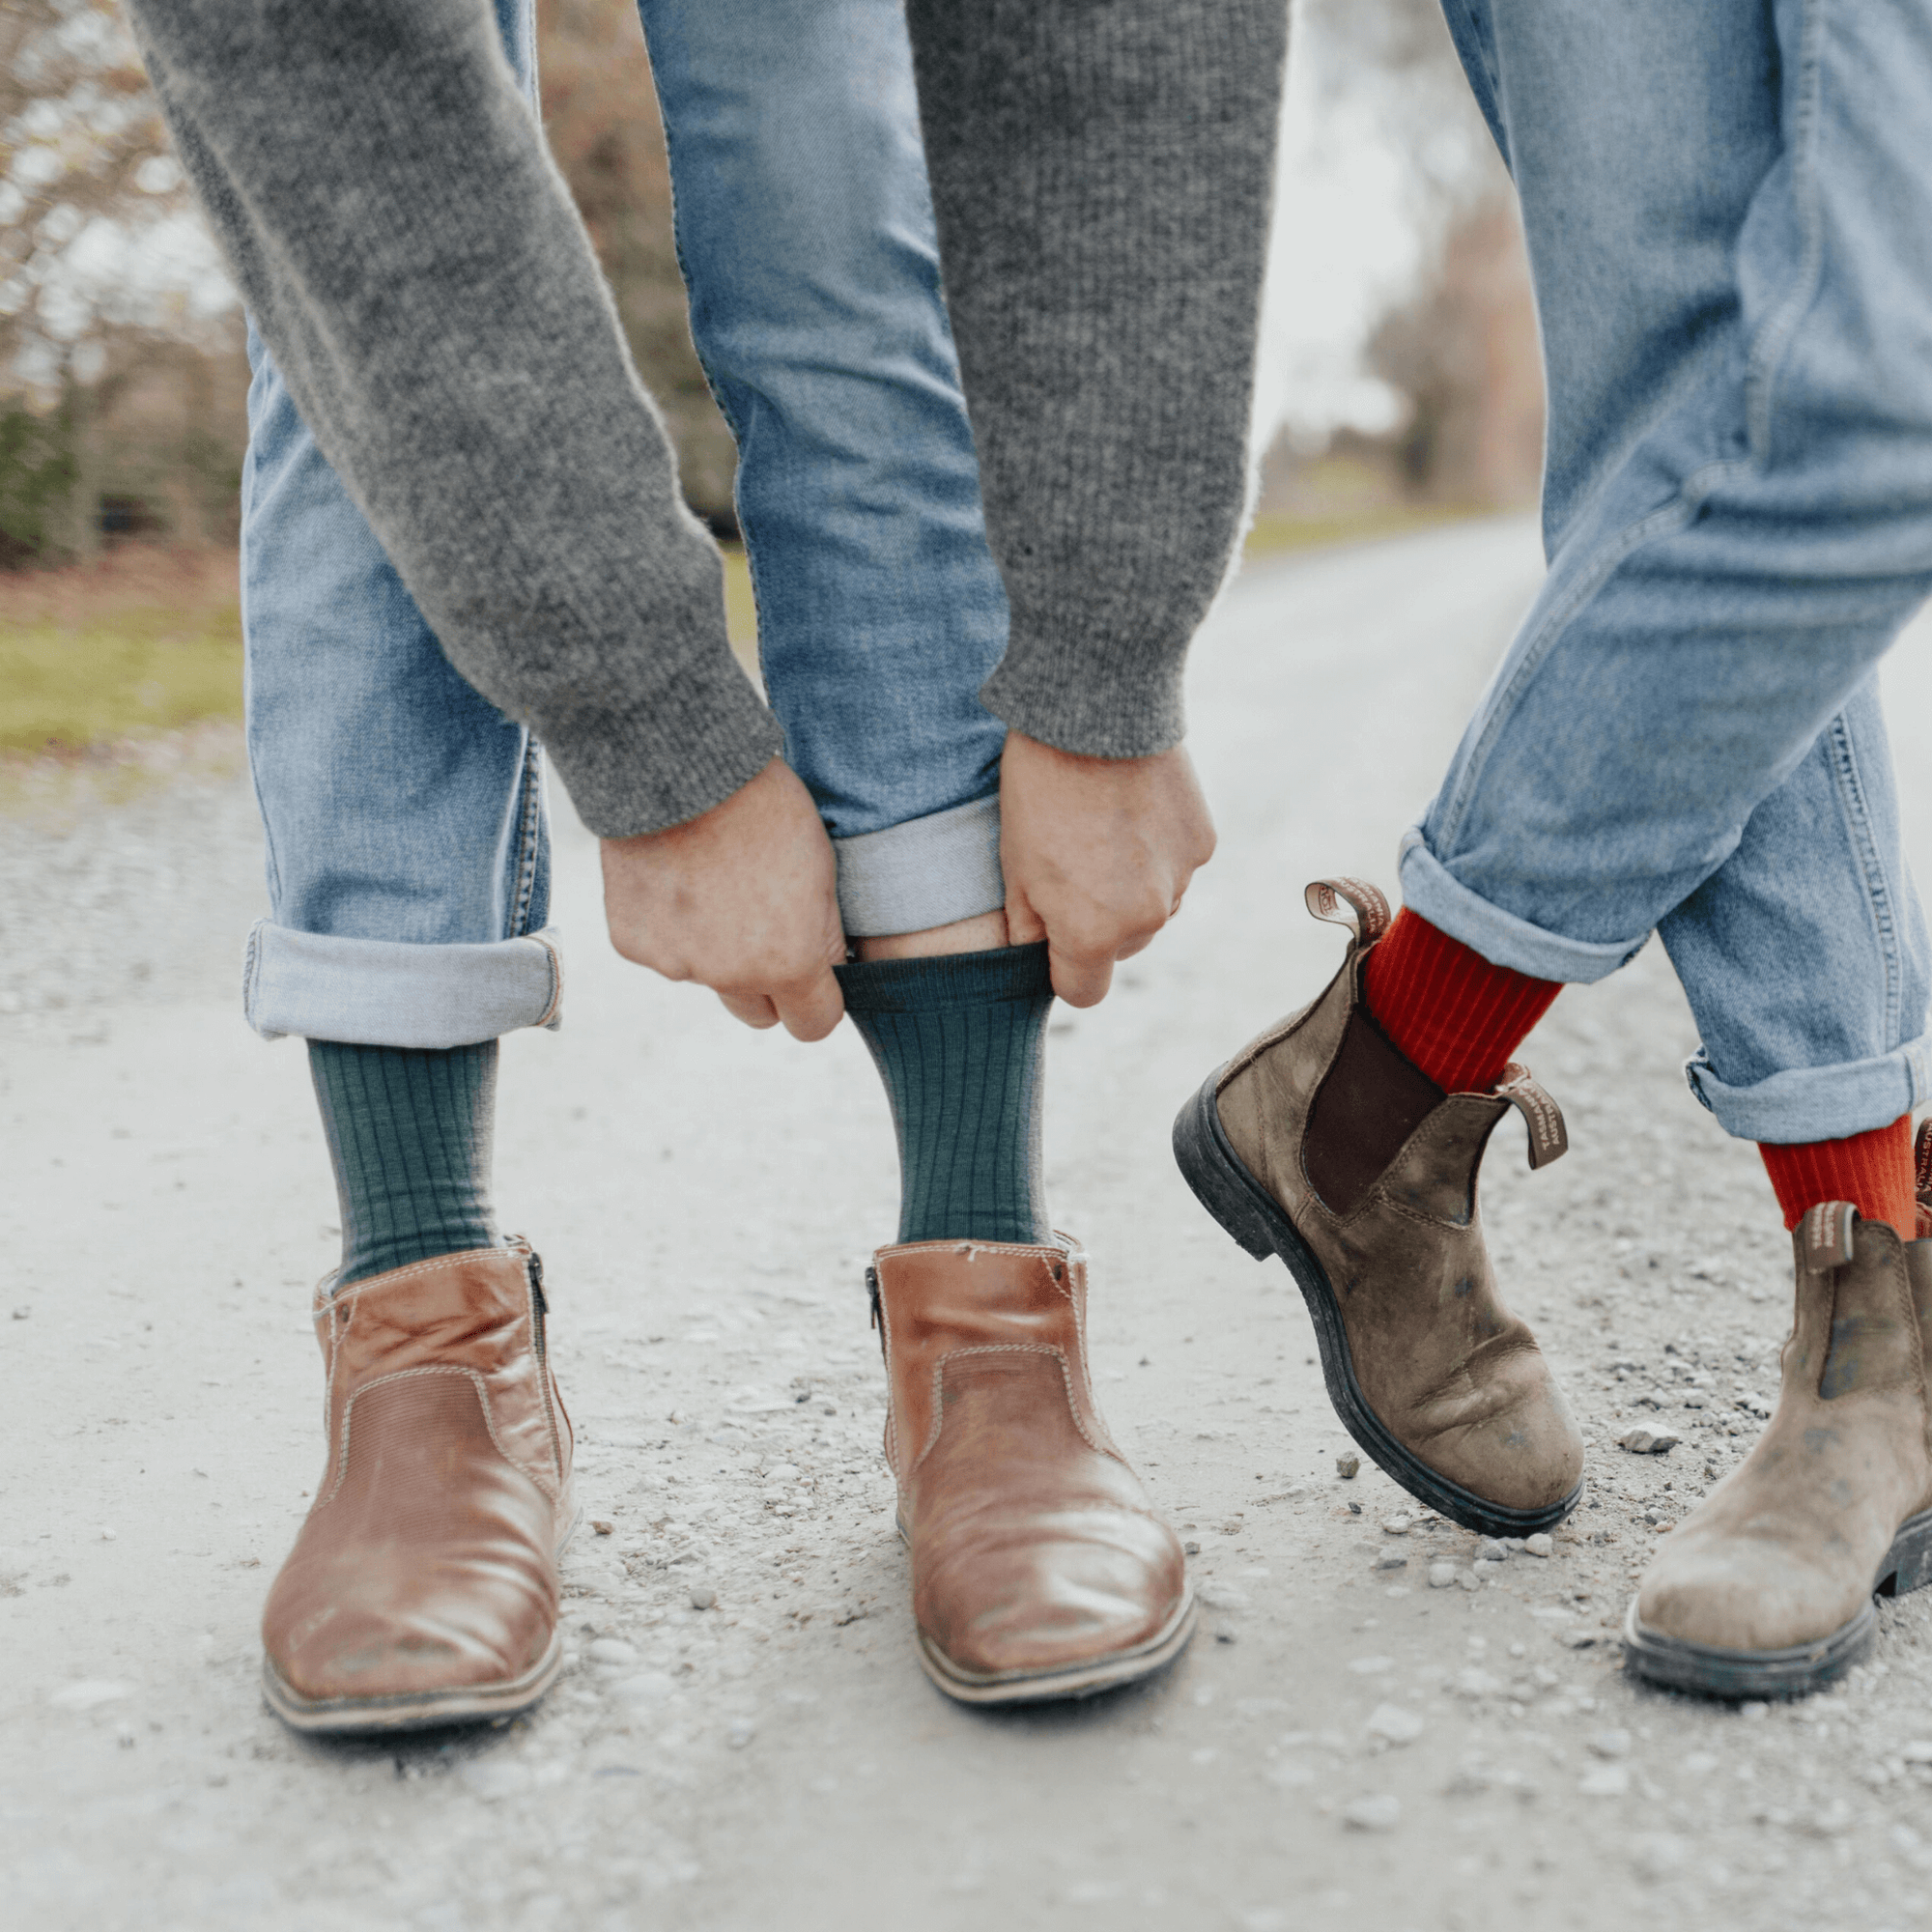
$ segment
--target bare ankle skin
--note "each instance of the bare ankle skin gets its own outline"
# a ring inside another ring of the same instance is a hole
[[[1006,948],[1009,944],[1006,912],[1002,909],[949,924],[915,932],[861,938],[854,943],[854,957],[863,961],[936,956]]]

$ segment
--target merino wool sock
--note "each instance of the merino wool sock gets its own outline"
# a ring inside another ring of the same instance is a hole
[[[497,1043],[496,1039],[444,1050],[403,1049],[310,1040],[310,1067],[334,1170],[341,1208],[342,1255],[337,1287],[438,1256],[495,1243],[490,1187]]]
[[[1915,1239],[1917,1221],[1916,1181],[1910,1114],[1889,1124],[1846,1138],[1803,1144],[1759,1144],[1759,1151],[1782,1211],[1787,1232],[1794,1229],[1811,1206],[1830,1201],[1851,1201],[1862,1218],[1888,1223],[1905,1240]]]
[[[1514,1052],[1553,1002],[1562,984],[1533,978],[1493,963],[1404,907],[1383,938],[1368,952],[1364,993],[1371,1013],[1399,1051],[1446,1093],[1488,1092],[1501,1080]]]
[[[1041,1170],[1042,1037],[1052,995],[1045,944],[969,953],[856,963],[838,967],[847,1011],[876,1061],[890,1099],[899,1146],[902,1187],[899,1242],[960,1237],[1025,1243],[1050,1239]]]

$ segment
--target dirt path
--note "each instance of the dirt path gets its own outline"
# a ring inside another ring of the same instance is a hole
[[[894,1218],[892,1141],[870,1066],[848,1029],[818,1049],[742,1032],[707,1000],[622,968],[600,940],[588,837],[561,832],[559,918],[574,945],[565,1030],[508,1043],[498,1160],[504,1216],[545,1251],[563,1384],[581,1426],[582,1501],[612,1532],[583,1537],[568,1566],[574,1665],[540,1712],[498,1734],[342,1749],[296,1741],[258,1703],[256,1614],[317,1472],[319,1378],[303,1309],[331,1253],[333,1203],[298,1049],[264,1047],[242,1028],[227,957],[177,984],[212,929],[232,945],[257,891],[240,792],[132,807],[102,837],[134,859],[67,942],[112,968],[68,974],[69,1005],[0,1004],[0,1156],[11,1232],[0,1303],[0,1862],[10,1927],[393,1928],[1232,1927],[1236,1932],[1449,1932],[1471,1927],[1912,1927],[1932,1917],[1932,1602],[1885,1606],[1876,1662],[1838,1694],[1792,1710],[1729,1712],[1633,1689],[1609,1638],[1649,1542],[1749,1445],[1788,1316],[1787,1252],[1759,1166],[1691,1102],[1676,1068],[1693,1035],[1657,948],[1604,987],[1566,995],[1524,1054],[1569,1114],[1571,1157],[1532,1179],[1506,1124],[1486,1168],[1487,1207],[1509,1294],[1540,1327],[1593,1442],[1590,1499],[1544,1558],[1472,1569],[1473,1538],[1426,1517],[1371,1468],[1344,1483],[1306,1316],[1279,1266],[1256,1267],[1202,1216],[1170,1164],[1167,1123],[1207,1068],[1326,977],[1339,943],[1299,909],[1304,879],[1341,869],[1391,880],[1393,848],[1539,571],[1531,531],[1509,523],[1256,571],[1234,594],[1198,656],[1194,726],[1224,837],[1182,919],[1098,1010],[1055,1021],[1047,1140],[1055,1214],[1094,1250],[1095,1373],[1115,1429],[1188,1535],[1208,1614],[1195,1648],[1163,1682],[1084,1707],[994,1719],[950,1707],[914,1666],[860,1268]],[[1894,682],[1919,851],[1932,842],[1932,653],[1913,641]],[[19,895],[72,876],[11,833],[2,990],[47,983]],[[1614,1439],[1643,1420],[1686,1438],[1667,1458],[1631,1457]],[[146,850],[167,857],[164,905],[122,902]],[[126,951],[146,949],[170,996],[128,1004]]]

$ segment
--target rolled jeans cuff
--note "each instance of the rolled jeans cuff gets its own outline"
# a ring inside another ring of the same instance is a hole
[[[1546,930],[1494,906],[1455,879],[1429,850],[1419,824],[1403,835],[1398,868],[1404,905],[1449,936],[1471,948],[1492,963],[1542,980],[1566,983],[1593,983],[1609,976],[1635,956],[1650,937],[1648,931],[1626,942],[1601,944],[1578,941]]]
[[[849,938],[877,937],[933,929],[1000,909],[1007,902],[999,854],[1001,819],[997,793],[875,832],[833,840],[838,864],[838,891],[844,931]]]
[[[1684,1066],[1692,1093],[1731,1136],[1755,1142],[1789,1145],[1842,1139],[1887,1125],[1915,1110],[1932,1091],[1932,1035],[1925,1035],[1882,1056],[1830,1065],[1785,1069],[1746,1087],[1731,1086],[1716,1075],[1702,1047]]]
[[[489,944],[413,944],[313,934],[261,920],[250,932],[244,968],[244,1009],[249,1024],[267,1039],[291,1036],[356,1044],[441,1050],[483,1041],[519,1028],[560,1026],[562,972],[555,928]]]

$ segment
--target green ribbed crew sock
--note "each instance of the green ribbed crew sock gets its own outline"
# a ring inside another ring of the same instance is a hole
[[[341,1209],[342,1256],[337,1287],[419,1261],[496,1242],[490,1186],[497,1042],[494,1039],[446,1050],[403,1049],[310,1040],[310,1066],[334,1169]]]
[[[1044,944],[980,952],[849,964],[838,968],[848,1013],[872,1054],[887,1087],[899,1144],[902,1184],[899,1242],[957,1237],[1019,1243],[1050,1239],[1041,1169],[1042,1036],[1053,997]]]

